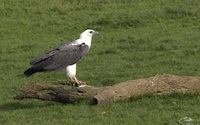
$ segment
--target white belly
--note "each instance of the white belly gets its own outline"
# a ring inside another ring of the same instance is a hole
[[[66,75],[70,78],[72,78],[76,76],[76,64],[72,64],[74,65],[70,65],[66,67]]]

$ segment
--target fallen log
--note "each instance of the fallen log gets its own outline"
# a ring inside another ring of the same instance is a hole
[[[142,79],[140,79],[132,80],[116,84],[112,86],[100,87],[95,87],[87,85],[84,87],[78,87],[77,90],[71,89],[66,89],[62,86],[56,85],[49,83],[44,84],[40,83],[35,83],[27,85],[26,87],[21,90],[22,92],[18,94],[13,96],[13,99],[21,100],[22,99],[29,98],[33,98],[41,100],[58,102],[63,103],[73,103],[78,99],[84,98],[89,99],[91,100],[92,104],[110,104],[119,100],[129,99],[130,98],[140,96],[145,94],[162,95],[167,95],[175,93],[195,93],[200,92],[200,77],[183,76],[179,76],[166,74],[160,74],[153,77]]]

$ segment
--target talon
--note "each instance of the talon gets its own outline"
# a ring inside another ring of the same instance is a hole
[[[75,87],[78,87],[82,84],[75,83]]]
[[[73,78],[70,78],[70,80],[65,82],[65,83],[62,84],[65,85],[71,85],[73,89],[74,85],[76,87],[82,87],[86,85],[86,82],[80,81],[75,77],[71,77]]]

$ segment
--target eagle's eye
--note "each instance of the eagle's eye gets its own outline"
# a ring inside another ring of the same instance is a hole
[[[91,34],[93,31],[90,31]]]

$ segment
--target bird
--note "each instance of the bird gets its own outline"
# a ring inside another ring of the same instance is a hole
[[[38,72],[43,72],[52,71],[56,72],[61,70],[66,69],[66,74],[70,79],[71,82],[75,82],[78,86],[81,85],[81,81],[78,80],[76,76],[76,63],[80,61],[89,51],[91,46],[92,36],[95,35],[99,34],[99,32],[91,29],[88,29],[86,30],[80,34],[80,38],[72,42],[66,43],[55,48],[51,50],[36,58],[31,60],[30,63],[31,67],[24,72],[24,74],[28,77]]]

